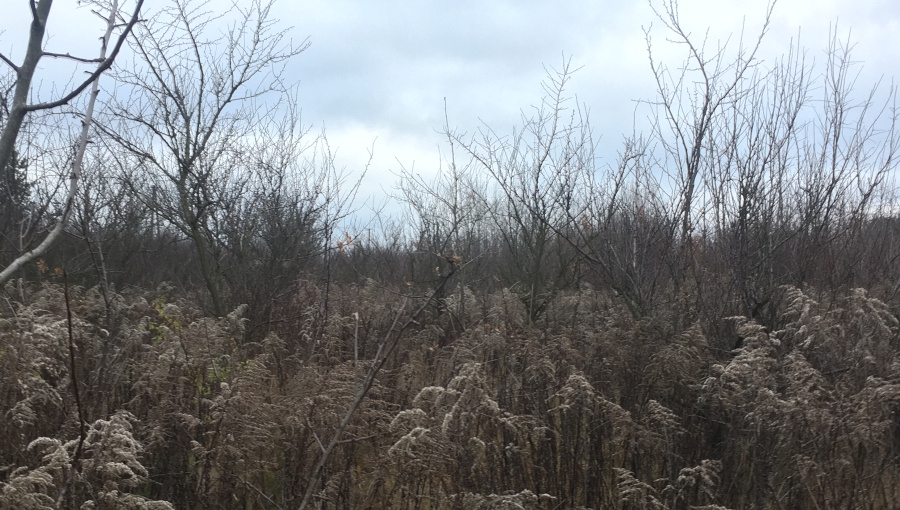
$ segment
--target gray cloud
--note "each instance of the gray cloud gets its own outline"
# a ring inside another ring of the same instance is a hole
[[[394,179],[390,172],[416,161],[416,169],[427,173],[437,168],[439,136],[435,131],[443,125],[444,97],[448,103],[451,126],[473,132],[482,121],[504,134],[519,120],[519,112],[540,101],[544,66],[560,66],[564,53],[581,69],[574,77],[570,91],[590,109],[596,133],[603,136],[603,158],[613,159],[622,134],[631,132],[636,99],[651,98],[654,90],[648,64],[643,28],[653,26],[654,53],[676,67],[684,49],[666,43],[663,31],[646,2],[588,1],[440,1],[279,0],[274,11],[295,41],[309,37],[313,45],[288,66],[290,78],[299,82],[300,99],[306,122],[326,126],[333,146],[338,146],[342,164],[357,172],[367,160],[367,150],[377,136],[376,155],[364,192],[376,192]],[[810,55],[821,61],[830,25],[837,21],[843,33],[852,26],[856,60],[866,61],[859,84],[869,84],[883,75],[889,80],[900,66],[900,6],[893,0],[783,0],[776,6],[774,22],[764,44],[764,59],[782,54],[800,30],[802,44],[810,48]],[[748,35],[757,32],[765,6],[765,1],[725,0],[681,0],[681,14],[687,25],[698,38],[708,31],[710,48],[746,27]],[[69,2],[56,2],[51,28],[54,48],[76,46],[95,53],[96,34],[85,30],[94,23],[84,9],[74,10]],[[2,51],[23,48],[28,14],[25,0],[6,0],[17,5],[0,22]],[[209,7],[228,9],[229,1],[215,0]]]

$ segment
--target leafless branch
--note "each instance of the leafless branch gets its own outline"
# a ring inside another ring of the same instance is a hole
[[[61,58],[75,61],[83,63],[99,63],[103,60],[99,58],[90,59],[82,58],[74,56],[68,53],[63,54],[57,53],[47,52],[43,52],[43,56],[55,58]]]
[[[55,108],[67,104],[95,81],[98,77],[112,66],[122,46],[130,34],[134,26],[140,20],[139,16],[144,0],[137,0],[132,16],[122,32],[119,36],[109,56],[105,58],[91,74],[79,85],[58,100],[35,104],[27,105],[23,108],[27,112],[31,112],[39,110]]]
[[[4,55],[4,54],[0,53],[0,59],[13,69],[15,72],[19,72],[19,67],[14,64],[11,60]]]

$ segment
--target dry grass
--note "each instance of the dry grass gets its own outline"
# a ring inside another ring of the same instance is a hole
[[[318,508],[488,509],[615,508],[890,508],[900,497],[896,421],[900,411],[900,367],[897,319],[885,304],[858,289],[826,305],[798,289],[786,288],[774,331],[742,317],[721,319],[733,325],[741,345],[730,353],[710,348],[730,340],[706,337],[697,324],[673,336],[655,321],[638,321],[599,292],[560,293],[539,322],[530,323],[520,302],[501,291],[469,305],[468,330],[454,330],[458,322],[432,310],[405,336],[398,353],[378,379],[325,468],[313,505]],[[74,337],[87,431],[81,458],[73,459],[79,433],[66,345],[65,306],[59,286],[44,284],[0,322],[0,436],[0,508],[295,508],[323,447],[353,399],[366,370],[374,341],[387,331],[400,296],[374,286],[336,288],[330,314],[288,336],[271,333],[261,342],[246,342],[242,307],[223,319],[211,319],[164,288],[153,292],[114,295],[111,316],[95,290],[73,289]]]

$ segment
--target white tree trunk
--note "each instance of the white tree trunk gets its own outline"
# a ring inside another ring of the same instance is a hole
[[[71,216],[82,169],[83,159],[86,148],[96,100],[99,93],[99,75],[93,82],[87,108],[84,116],[81,134],[78,141],[76,153],[69,179],[69,188],[62,217],[60,219],[44,240],[35,248],[21,255],[0,273],[0,285],[9,280],[15,272],[47,251],[63,232]],[[101,41],[101,52],[98,60],[103,64],[106,60],[107,47],[116,24],[118,1],[113,0],[110,9],[110,13],[107,19],[107,29]]]

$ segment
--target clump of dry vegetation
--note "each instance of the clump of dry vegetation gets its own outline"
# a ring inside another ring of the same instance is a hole
[[[502,295],[490,296],[471,326],[439,345],[451,321],[431,310],[404,337],[400,351],[382,371],[326,464],[313,506],[428,509],[481,508],[889,508],[900,495],[896,417],[900,411],[899,321],[886,304],[858,289],[827,304],[796,288],[785,288],[774,331],[744,317],[726,317],[741,344],[733,351],[715,351],[698,324],[667,341],[652,323],[633,319],[604,294],[591,291],[559,294],[542,320],[529,325],[523,309],[504,309]],[[299,504],[324,446],[354,399],[374,352],[352,347],[361,338],[350,310],[367,320],[370,338],[385,334],[400,305],[400,296],[385,289],[341,287],[340,301],[364,293],[368,299],[334,305],[320,336],[299,330],[291,340],[271,333],[256,343],[246,341],[242,307],[222,319],[211,319],[164,287],[148,293],[115,294],[109,316],[96,289],[72,288],[73,332],[82,410],[75,407],[62,285],[48,282],[29,290],[0,323],[2,466],[0,508],[121,508],[290,508]],[[79,411],[84,414],[86,434],[79,446]]]
[[[86,117],[49,112],[63,103],[13,104],[11,90],[27,91],[31,79],[2,56],[0,100],[26,126],[1,121],[0,186],[0,509],[515,509],[890,509],[900,500],[900,226],[896,210],[900,115],[894,89],[857,94],[849,46],[833,38],[822,73],[794,46],[770,63],[756,53],[774,15],[770,4],[757,39],[730,45],[699,44],[682,25],[676,1],[656,3],[657,28],[646,32],[656,96],[643,104],[653,126],[625,139],[613,164],[602,165],[587,108],[571,95],[572,61],[548,70],[544,97],[507,137],[488,127],[468,138],[446,125],[440,171],[433,181],[401,169],[396,194],[405,215],[360,227],[349,216],[356,189],[338,167],[328,141],[303,127],[283,66],[304,51],[272,17],[271,1],[253,1],[222,16],[188,0],[170,0],[133,13],[132,65],[113,68],[116,93],[97,109],[97,123],[80,125],[83,152],[72,171],[65,122]],[[655,60],[654,32],[692,51],[674,66]],[[32,2],[34,48],[40,48],[50,1]]]

